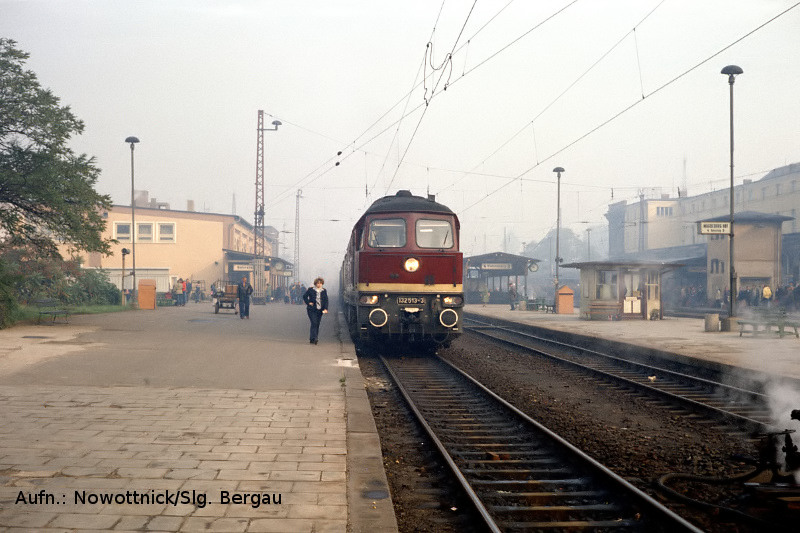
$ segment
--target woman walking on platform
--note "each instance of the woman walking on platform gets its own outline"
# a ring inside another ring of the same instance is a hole
[[[307,306],[306,308],[310,323],[310,343],[318,344],[318,333],[322,315],[328,313],[328,297],[326,289],[323,287],[324,279],[319,277],[314,280],[314,286],[310,287],[302,296],[303,300]]]

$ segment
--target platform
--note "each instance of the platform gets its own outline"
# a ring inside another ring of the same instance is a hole
[[[581,319],[578,314],[562,315],[537,311],[517,310],[511,311],[508,305],[472,304],[465,307],[467,312],[555,330],[563,332],[597,338],[607,342],[623,343],[699,359],[713,363],[758,371],[770,376],[800,378],[800,341],[791,334],[781,338],[776,335],[740,336],[738,330],[730,332],[704,332],[704,319],[667,317],[661,320],[592,321]]]
[[[187,307],[72,317],[70,324],[24,325],[0,331],[0,530],[9,531],[262,531],[291,532],[398,531],[383,465],[380,444],[355,353],[346,331],[339,328],[335,311],[323,318],[319,345],[308,343],[308,322],[303,306],[276,304],[251,307],[251,319],[244,320],[231,313],[215,315],[210,305],[188,303]]]

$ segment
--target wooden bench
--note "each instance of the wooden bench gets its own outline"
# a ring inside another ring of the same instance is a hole
[[[59,300],[51,298],[38,299],[34,302],[37,308],[38,312],[37,324],[40,324],[43,316],[48,316],[52,317],[52,323],[55,323],[56,317],[64,317],[66,323],[68,324],[69,312]]]
[[[791,328],[796,338],[800,338],[800,333],[797,332],[800,327],[800,321],[790,320],[784,311],[776,312],[764,312],[752,318],[737,319],[740,327],[739,337],[746,333],[750,333],[756,336],[763,333],[771,333],[774,328],[781,339],[786,335],[787,328]],[[748,330],[744,329],[747,325],[751,328]]]
[[[610,319],[615,320],[619,319],[621,312],[621,306],[618,302],[602,301],[595,301],[589,303],[589,316],[590,320],[608,320]]]

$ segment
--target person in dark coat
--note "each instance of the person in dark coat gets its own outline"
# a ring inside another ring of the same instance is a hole
[[[239,300],[239,311],[241,320],[245,318],[249,319],[250,296],[253,292],[253,288],[245,275],[237,286],[237,296]]]
[[[324,279],[319,277],[314,280],[314,286],[310,287],[303,295],[302,298],[306,305],[307,312],[310,322],[310,343],[318,344],[318,333],[322,315],[328,313],[328,297],[326,289],[323,287]]]

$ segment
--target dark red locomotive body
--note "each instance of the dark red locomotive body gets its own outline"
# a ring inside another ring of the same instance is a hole
[[[459,249],[459,220],[450,209],[432,199],[414,196],[408,191],[400,191],[394,196],[388,196],[375,201],[359,220],[353,229],[341,271],[340,290],[345,316],[354,340],[363,342],[396,343],[447,344],[461,333],[463,298],[462,273],[462,255]]]

